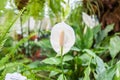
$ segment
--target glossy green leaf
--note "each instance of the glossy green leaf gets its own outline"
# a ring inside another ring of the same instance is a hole
[[[110,24],[112,25],[108,25],[104,30],[100,31],[96,37],[95,36],[96,45],[100,44],[102,41],[102,39],[103,41],[105,37],[107,37],[109,32],[113,30],[113,28],[114,24]]]
[[[116,64],[116,69],[114,77],[114,80],[119,80],[120,78],[120,62],[119,60]]]
[[[49,77],[51,77],[56,75],[60,72],[51,71],[49,75]]]
[[[109,49],[111,57],[113,58],[117,55],[120,50],[120,37],[118,36],[116,36],[110,39],[110,45]]]
[[[61,63],[59,62],[61,62],[59,58],[53,57],[49,58],[48,58],[42,61],[44,63],[52,65],[54,64],[57,65]]]
[[[114,79],[112,80],[120,80],[120,69],[117,68],[115,74]]]
[[[96,70],[97,74],[99,74],[105,71],[106,70],[105,65],[103,61],[100,57],[96,56],[95,58],[97,65]]]
[[[116,68],[114,67],[112,67],[110,68],[98,75],[97,79],[95,80],[113,80],[113,78],[115,74]]]
[[[72,47],[71,50],[79,52],[80,50],[80,49],[76,47]]]
[[[83,37],[83,40],[84,44],[83,42],[84,48],[90,48],[92,46],[93,42],[93,33],[92,29],[88,28],[87,29],[87,30]]]
[[[61,74],[58,78],[57,80],[67,80],[65,76],[66,75]]]
[[[95,57],[96,56],[94,52],[93,51],[88,49],[84,49],[83,52],[85,52],[92,56],[93,57]]]
[[[84,72],[85,76],[83,80],[90,80],[90,75],[89,77],[91,70],[92,69],[88,66],[85,70]]]
[[[101,31],[101,25],[99,23],[99,25],[93,28],[93,34],[95,35],[99,32]]]
[[[90,58],[92,58],[87,54],[85,53],[83,54],[79,57],[81,61],[82,65],[88,65],[89,63]],[[80,64],[80,61],[79,62]]]
[[[63,61],[68,61],[73,60],[73,57],[70,55],[65,55],[63,59]]]

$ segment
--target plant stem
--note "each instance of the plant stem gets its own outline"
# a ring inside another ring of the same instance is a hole
[[[24,34],[23,29],[23,25],[22,21],[23,23],[22,15],[20,15],[20,24],[21,32],[22,40],[24,36],[23,37]],[[21,48],[23,51],[25,47],[24,42],[21,46]],[[20,38],[20,40],[21,40],[21,39]]]
[[[60,51],[61,55],[61,67],[63,76],[63,80],[65,80],[64,73],[63,62],[63,47],[61,47],[61,53]]]
[[[114,62],[114,58],[112,58],[111,62],[111,66],[113,66]]]
[[[23,31],[23,27],[22,20],[23,22],[22,18],[22,14],[20,17],[20,23],[21,33],[22,39],[24,34]]]
[[[27,50],[27,54],[31,56],[33,55],[31,55],[30,46],[30,41],[29,38],[27,42],[28,42]],[[28,20],[28,36],[30,36],[30,17]]]
[[[39,39],[41,35],[40,36],[41,32],[41,28],[42,24],[43,21],[41,21],[39,26],[38,33],[38,35]]]

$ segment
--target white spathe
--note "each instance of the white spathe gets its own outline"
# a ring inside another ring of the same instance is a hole
[[[71,27],[64,22],[60,22],[62,23],[59,23],[53,26],[52,31],[51,29],[50,41],[52,46],[56,53],[58,53],[58,55],[61,55],[61,38],[60,40],[61,37],[61,33],[65,33],[63,34],[62,35],[63,35],[62,39],[63,39],[62,43],[64,44],[62,44],[63,50],[63,54],[62,55],[66,54],[71,48],[74,44],[75,42],[75,34],[73,29],[71,28],[73,27]]]
[[[5,77],[5,80],[27,80],[27,78],[26,77],[21,75],[20,73],[15,72],[13,73],[7,73]]]
[[[83,20],[86,25],[91,28],[93,28],[100,23],[97,21],[99,20],[95,19],[95,15],[90,16],[87,14],[83,12],[82,15]]]

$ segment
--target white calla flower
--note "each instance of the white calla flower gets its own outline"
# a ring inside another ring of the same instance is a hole
[[[56,53],[57,51],[58,55],[61,55],[61,46],[63,48],[63,52],[62,55],[63,55],[69,51],[74,44],[75,42],[75,34],[73,29],[71,28],[73,27],[71,27],[65,23],[63,22],[57,24],[52,28],[51,32],[50,41],[52,46]]]
[[[83,12],[82,15],[83,20],[86,25],[91,28],[93,28],[100,23],[98,21],[95,17],[95,15],[90,16],[87,14]]]
[[[27,79],[24,75],[23,77],[20,73],[14,72],[16,73],[7,73],[5,77],[5,80],[27,80]]]

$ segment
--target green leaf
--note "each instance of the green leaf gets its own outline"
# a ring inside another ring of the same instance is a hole
[[[78,51],[79,53],[80,49],[76,47],[72,47],[71,50],[76,51]]]
[[[110,39],[110,45],[109,49],[111,57],[113,58],[117,55],[120,50],[120,37],[118,36],[116,36]]]
[[[104,30],[100,31],[96,37],[95,36],[96,45],[100,44],[105,37],[107,37],[109,32],[113,30],[113,28],[114,24],[110,24],[112,25],[108,25]]]
[[[92,58],[87,54],[85,53],[83,54],[79,57],[82,63],[82,65],[88,65],[89,63],[90,58]],[[80,61],[79,62],[80,64]]]
[[[44,39],[38,42],[37,43],[36,45],[40,46],[41,48],[45,50],[50,49],[51,49],[50,41],[48,39]]]
[[[102,32],[101,30],[101,39],[103,40],[108,34],[112,29],[113,31],[113,28],[114,24],[110,24],[112,25],[108,25]]]
[[[92,46],[93,42],[93,33],[92,29],[88,28],[87,29],[87,30],[83,37],[83,39],[84,45],[83,43],[84,47],[85,48],[90,48]]]
[[[120,80],[120,61],[118,61],[116,65],[116,69],[114,77],[114,80]]]
[[[5,8],[5,6],[7,2],[7,0],[0,0],[0,10],[6,9]]]
[[[25,38],[21,39],[14,47],[13,46],[9,54],[6,54],[5,57],[4,57],[0,60],[0,64],[3,65],[7,62],[8,62],[12,55],[13,57],[15,52],[19,47],[19,46],[26,42],[26,40],[27,42],[30,36]]]
[[[61,69],[56,68],[58,67],[52,66],[40,65],[42,66],[40,66],[36,68],[31,69],[37,72],[44,71],[51,71],[49,72],[54,71],[60,73],[61,71]]]
[[[99,32],[101,31],[101,25],[99,23],[99,25],[93,28],[93,34],[95,35]]]
[[[89,66],[85,69],[84,73],[85,75],[85,76],[83,80],[90,80],[90,76],[89,78],[90,72],[91,70]]]
[[[51,71],[49,75],[49,77],[51,77],[56,75],[60,72]]]
[[[67,80],[65,76],[66,75],[61,74],[58,78],[57,80]]]
[[[57,13],[61,12],[61,6],[62,8],[61,4],[61,0],[49,0],[49,6],[53,12],[53,13],[57,14]]]
[[[31,0],[27,7],[30,15],[34,17],[34,18],[43,17],[44,10],[45,4],[45,0]]]
[[[120,80],[120,69],[117,68],[116,71],[114,78],[114,80]]]
[[[16,21],[20,16],[24,10],[24,9],[12,20],[11,21],[9,24],[5,24],[5,25],[7,28],[6,29],[2,34],[2,36],[0,36],[0,44],[3,44],[1,43],[5,38],[10,29]]]
[[[97,79],[95,80],[113,80],[114,75],[116,70],[115,66],[114,66],[110,68],[98,75]]]
[[[95,57],[96,56],[94,52],[93,51],[88,49],[84,49],[83,52],[85,52],[92,56],[93,57]]]
[[[54,57],[50,57],[52,58],[48,58],[42,61],[44,63],[54,65],[52,64],[59,65],[61,61],[59,60],[61,59]]]
[[[99,74],[105,71],[106,70],[105,67],[103,60],[97,56],[95,58],[97,65],[96,70],[97,74]]]
[[[38,62],[40,61],[35,61],[31,63],[28,65],[30,68],[37,68],[40,63]]]
[[[108,35],[108,31],[109,33],[112,29],[113,31],[114,25],[115,24],[111,24],[109,25],[103,30],[104,34],[104,36],[107,36]]]
[[[73,57],[70,55],[65,55],[63,59],[63,61],[68,61],[73,60]]]

